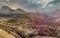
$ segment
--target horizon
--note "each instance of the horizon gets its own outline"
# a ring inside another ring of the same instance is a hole
[[[5,5],[13,9],[21,8],[22,9],[27,11],[36,12],[42,12],[51,13],[55,11],[56,9],[60,9],[60,0],[0,0],[0,7]]]

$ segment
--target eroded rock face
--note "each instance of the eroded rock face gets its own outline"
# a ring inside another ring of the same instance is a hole
[[[33,15],[29,14],[31,15],[28,14],[28,17],[30,18],[25,17],[25,15],[23,13],[24,17],[16,18],[18,17],[14,18],[16,17],[12,17],[8,18],[10,17],[5,18],[10,20],[1,20],[0,23],[0,27],[1,25],[3,30],[3,28],[7,28],[4,30],[10,30],[10,32],[14,32],[11,34],[15,35],[15,33],[19,36],[21,36],[23,38],[28,38],[34,36],[39,36],[37,35],[42,36],[56,36],[56,32],[55,34],[57,24],[54,22],[55,23],[51,22],[50,21],[47,17],[46,19],[43,15],[41,16],[42,15],[31,14]],[[22,14],[18,15],[21,16],[21,15]],[[3,18],[5,19],[4,16]],[[12,18],[14,19],[9,19]],[[47,19],[48,19],[48,20],[47,21]]]
[[[49,15],[44,14],[30,13],[26,13],[25,11],[21,9],[13,10],[6,6],[3,6],[0,10],[0,14],[4,14],[2,15],[0,15],[0,38],[30,38],[28,37],[35,38],[53,38],[60,36],[60,24],[55,22],[54,19],[56,19],[48,16]],[[51,37],[46,37],[49,36]],[[6,14],[7,14],[7,15],[6,16]],[[5,36],[5,34],[6,34],[6,35]],[[43,36],[44,36],[45,37],[43,37]],[[52,37],[53,36],[55,37]],[[60,37],[59,37],[59,38],[60,38]]]
[[[17,38],[15,36],[2,29],[0,29],[0,38]]]
[[[39,31],[39,35],[42,35],[47,36],[45,35],[49,36],[47,35],[52,35],[54,32],[56,28],[56,25],[52,18],[50,17],[52,19],[47,18],[48,16],[43,14],[33,14],[29,13],[31,14],[27,14],[32,17],[31,20],[35,23],[37,30],[38,33]],[[46,16],[47,16],[47,17],[46,17]]]

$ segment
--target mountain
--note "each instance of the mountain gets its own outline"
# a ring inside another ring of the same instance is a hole
[[[25,11],[21,9],[18,9],[14,10],[10,8],[7,6],[2,6],[0,10],[0,14],[18,14],[25,13]]]
[[[42,14],[34,13],[29,13],[28,15],[32,16],[34,18],[42,19],[46,21],[45,24],[47,21],[51,22],[55,22],[54,19],[56,19],[46,14]],[[41,20],[41,22],[45,22],[43,21]]]
[[[31,11],[30,13],[26,13],[27,12],[21,9],[16,9],[16,10],[11,9],[9,7],[6,6],[4,6],[0,9],[0,14],[5,14],[6,15],[6,14],[9,15],[8,17],[5,16],[5,17],[2,16],[2,17],[0,17],[0,26],[4,26],[2,27],[4,29],[10,30],[11,33],[15,35],[14,33],[17,33],[18,35],[22,37],[22,36],[29,36],[29,35],[34,35],[35,34],[35,35],[39,35],[39,36],[52,36],[52,34],[55,34],[56,31],[56,28],[54,27],[58,26],[54,20],[56,19],[52,17],[47,15],[47,14],[32,13]],[[8,26],[8,29],[6,28]],[[9,17],[10,15],[11,17]],[[15,16],[14,18],[13,16]],[[14,33],[12,33],[13,31]],[[53,35],[54,37],[55,35]],[[13,14],[11,15],[11,14]],[[4,28],[4,27],[6,27]],[[10,29],[10,28],[12,28]],[[14,30],[12,31],[12,30]],[[11,26],[12,26],[12,27]]]
[[[57,10],[52,13],[48,15],[55,18],[60,18],[60,9],[55,9]]]
[[[17,9],[10,14],[20,14],[25,13],[25,11],[21,9]]]
[[[60,24],[60,9],[56,9],[56,11],[48,15],[55,18],[54,21],[59,22]]]
[[[2,8],[1,6],[0,13],[1,14],[10,14],[11,10],[9,7],[5,6],[3,6]]]
[[[49,16],[46,14],[32,13],[33,12],[28,13],[22,9],[19,9],[19,8],[15,10],[12,9],[7,6],[2,6],[0,10],[0,14],[6,14],[10,16],[12,16],[9,14],[23,14],[22,17],[23,15],[24,17],[24,13],[27,13],[28,17],[29,15],[32,16],[34,18],[35,16],[35,18],[44,19],[46,21],[47,20],[50,22],[54,22],[54,19],[56,19],[52,17],[52,13],[51,16]],[[16,15],[14,16],[19,16],[20,18],[20,15]],[[41,18],[39,18],[39,17],[40,17]],[[45,23],[46,23],[47,22],[45,22]]]

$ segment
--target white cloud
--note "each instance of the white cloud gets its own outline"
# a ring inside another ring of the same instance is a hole
[[[28,0],[28,3],[33,4],[39,4],[37,5],[42,4],[42,8],[45,8],[48,4],[49,3],[55,0]]]
[[[56,9],[56,8],[60,8],[60,3],[58,5],[57,4],[52,4],[53,3],[49,4],[50,2],[52,2],[52,1],[57,1],[57,0],[0,0],[0,2],[1,4],[0,5],[4,6],[3,5],[6,5],[14,9],[16,9],[16,8],[22,8],[28,10],[28,11],[47,11],[50,12],[50,11],[54,11],[54,9]],[[57,2],[58,3],[58,2]],[[53,10],[52,10],[53,9]]]
[[[50,4],[49,6],[48,4],[48,7],[52,7],[53,5],[54,4]]]
[[[39,0],[42,2],[40,4],[44,5],[43,6],[44,9],[48,4],[49,3],[55,0]],[[50,6],[51,6],[51,5],[50,4]]]

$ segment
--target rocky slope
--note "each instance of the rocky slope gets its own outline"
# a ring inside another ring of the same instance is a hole
[[[2,10],[0,13],[1,15],[0,15],[0,29],[2,29],[0,31],[2,30],[2,32],[4,32],[2,33],[0,32],[1,33],[0,36],[1,38],[5,37],[5,38],[10,38],[11,37],[11,38],[58,38],[59,37],[60,38],[60,30],[57,29],[58,27],[60,27],[59,25],[60,25],[59,23],[57,23],[54,21],[54,18],[51,17],[45,14],[37,14],[37,13],[26,13],[24,10],[21,9],[13,10],[8,7],[4,6],[0,10]],[[5,33],[6,35],[8,35],[8,36],[3,35],[3,33]],[[6,31],[7,33],[5,33]],[[13,35],[11,36],[11,35]],[[43,36],[45,36],[43,37]],[[2,9],[3,9],[3,10]],[[9,37],[8,37],[9,36]]]

